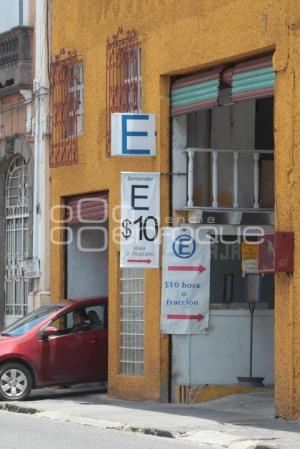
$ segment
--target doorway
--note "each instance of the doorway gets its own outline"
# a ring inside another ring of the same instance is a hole
[[[69,243],[66,245],[65,284],[65,296],[72,299],[94,297],[107,297],[108,293],[108,192],[100,192],[98,193],[81,195],[69,198],[65,200],[66,210],[66,241]]]

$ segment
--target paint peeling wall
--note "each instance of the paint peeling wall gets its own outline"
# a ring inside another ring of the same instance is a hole
[[[277,413],[283,416],[300,417],[300,302],[298,298],[300,290],[300,252],[298,242],[300,235],[300,206],[299,202],[300,180],[300,134],[299,122],[300,110],[300,0],[257,0],[253,2],[241,0],[72,0],[65,2],[52,0],[52,52],[57,53],[61,47],[74,47],[85,63],[84,135],[79,138],[79,164],[73,167],[53,169],[51,173],[52,187],[52,204],[60,204],[62,196],[109,189],[111,237],[114,225],[111,208],[120,201],[119,171],[156,171],[167,172],[169,168],[169,101],[168,82],[170,74],[184,73],[230,61],[234,61],[275,49],[273,64],[276,72],[275,114],[276,224],[278,229],[294,230],[296,235],[295,272],[292,282],[284,274],[276,277],[276,315],[275,320]],[[142,46],[142,110],[158,114],[158,156],[154,159],[110,159],[105,156],[105,45],[107,37],[112,35],[121,24],[125,29],[135,27],[140,35]],[[129,398],[158,399],[167,386],[167,339],[160,336],[159,327],[160,299],[160,270],[148,270],[146,279],[145,377],[133,378],[119,375],[118,248],[111,239],[109,255],[109,290],[110,312],[109,349],[109,391],[112,395]],[[64,275],[63,249],[56,245],[52,247],[52,295],[56,298],[63,297]],[[162,223],[169,212],[168,177],[162,175],[162,194],[161,203]],[[60,231],[54,234],[60,239]]]

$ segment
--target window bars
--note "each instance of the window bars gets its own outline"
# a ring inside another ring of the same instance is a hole
[[[106,143],[107,155],[110,156],[111,132],[111,113],[118,112],[141,112],[141,60],[140,55],[141,51],[136,30],[132,29],[125,32],[120,26],[117,33],[107,40],[106,51]]]
[[[144,269],[134,268],[121,268],[120,289],[120,370],[121,374],[140,376],[144,374]]]
[[[57,167],[67,165],[72,165],[78,163],[78,151],[77,136],[82,133],[83,127],[83,64],[79,60],[75,50],[70,50],[62,49],[59,54],[52,57],[50,67],[50,79],[52,120],[52,127],[50,147],[50,167]]]
[[[5,195],[6,207],[5,217],[6,231],[5,279],[5,317],[6,325],[16,320],[27,313],[28,281],[22,278],[19,263],[29,256],[29,198],[27,168],[26,163],[21,155],[12,161],[9,167],[6,180],[6,191]]]

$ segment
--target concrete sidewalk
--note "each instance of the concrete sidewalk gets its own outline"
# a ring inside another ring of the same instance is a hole
[[[99,389],[71,389],[64,390],[42,390],[33,392],[32,396],[26,402],[10,403],[0,402],[0,408],[25,413],[35,413],[37,417],[70,422],[118,430],[138,432],[172,438],[181,439],[199,444],[200,448],[230,448],[234,449],[267,448],[300,449],[300,422],[289,422],[282,419],[276,419],[273,403],[273,390],[263,389],[253,393],[234,395],[216,400],[188,406],[148,402],[123,401],[110,398]]]

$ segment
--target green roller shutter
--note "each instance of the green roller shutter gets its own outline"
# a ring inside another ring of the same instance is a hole
[[[171,90],[171,115],[173,116],[189,112],[197,111],[197,110],[209,108],[217,104],[219,94],[220,76],[220,69],[216,69],[210,71],[202,72],[189,76],[185,76],[178,79],[173,83]]]
[[[272,56],[271,55],[264,57],[255,59],[238,64],[234,67],[231,81],[232,99],[234,102],[253,98],[257,98],[270,96],[274,94],[275,74],[272,65]]]

